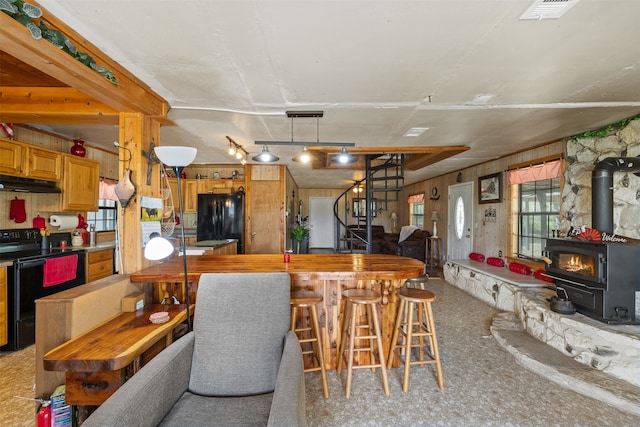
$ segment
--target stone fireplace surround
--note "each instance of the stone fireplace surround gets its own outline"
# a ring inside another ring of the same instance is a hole
[[[560,213],[560,231],[566,234],[571,226],[579,228],[583,226],[592,227],[592,171],[597,163],[609,157],[640,157],[640,119],[638,118],[629,122],[625,127],[606,136],[600,137],[570,138],[566,142],[566,151],[564,179]],[[616,172],[613,177],[613,209],[614,233],[636,239],[640,239],[640,178],[633,173]]]

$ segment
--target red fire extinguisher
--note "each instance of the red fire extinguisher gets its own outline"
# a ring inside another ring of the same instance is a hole
[[[37,427],[51,427],[52,422],[51,417],[51,400],[41,400],[42,404],[40,409],[37,415]]]

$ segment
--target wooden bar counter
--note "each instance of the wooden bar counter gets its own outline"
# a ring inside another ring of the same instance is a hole
[[[382,294],[381,322],[383,341],[386,353],[388,351],[395,318],[396,304],[395,290],[402,285],[405,279],[424,275],[424,263],[415,259],[390,255],[374,254],[292,254],[290,262],[285,264],[282,254],[256,254],[252,255],[217,255],[187,256],[190,302],[197,300],[197,284],[201,274],[210,272],[229,273],[254,272],[287,272],[291,275],[292,290],[302,289],[313,290],[323,295],[323,303],[319,311],[320,321],[325,349],[325,361],[327,369],[336,369],[336,350],[339,343],[340,325],[343,307],[340,296],[343,290],[355,288],[365,288],[374,290]],[[160,300],[174,294],[182,302],[183,265],[181,257],[176,257],[164,262],[129,275],[132,282],[149,282],[157,284],[156,298]],[[307,366],[312,360],[304,360]],[[362,358],[361,363],[368,362]]]
[[[51,350],[44,355],[43,362],[45,370],[66,372],[66,402],[75,405],[99,405],[118,389],[126,380],[163,349],[172,343],[174,331],[186,318],[186,305],[163,305],[153,304],[134,312],[124,312]],[[160,324],[154,324],[149,321],[150,314],[161,311],[169,312],[170,321]]]

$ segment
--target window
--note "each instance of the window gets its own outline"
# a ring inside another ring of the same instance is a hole
[[[554,237],[559,226],[560,196],[560,178],[554,178],[545,180],[519,184],[518,192],[519,196],[518,223],[518,255],[540,259],[545,243],[546,238]]]
[[[423,229],[424,219],[424,193],[410,196],[408,200],[410,213],[409,218],[409,224],[418,227],[419,229]]]
[[[548,238],[556,237],[560,222],[561,186],[562,160],[557,160],[508,171],[507,176],[507,182],[510,186],[511,199],[512,227],[511,253],[518,257],[540,260]]]
[[[87,212],[87,223],[91,225],[95,225],[96,232],[105,231],[113,231],[116,229],[117,215],[117,202],[113,200],[103,199],[99,199],[99,210],[95,212]]]

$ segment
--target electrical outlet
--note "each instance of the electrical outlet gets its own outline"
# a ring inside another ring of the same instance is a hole
[[[501,256],[502,258],[502,251],[500,250],[498,254],[500,258]]]

